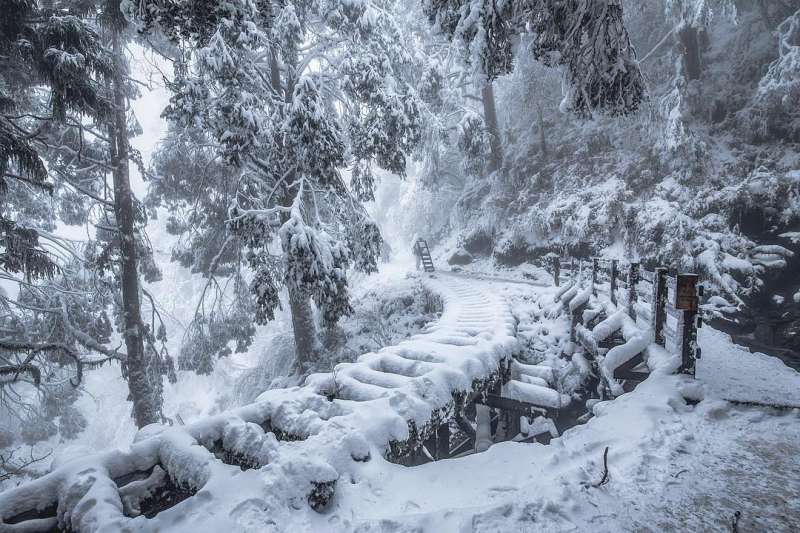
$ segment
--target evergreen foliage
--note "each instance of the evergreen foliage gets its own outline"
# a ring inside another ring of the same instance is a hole
[[[192,239],[183,240],[173,256],[211,278],[247,268],[251,294],[233,297],[254,300],[236,307],[251,310],[254,322],[263,323],[274,318],[284,287],[288,292],[295,329],[299,360],[312,359],[316,336],[308,302],[314,301],[322,326],[329,327],[351,310],[348,298],[346,271],[351,266],[367,272],[375,271],[382,238],[358,201],[372,199],[375,182],[373,165],[403,175],[406,158],[420,140],[421,123],[418,98],[403,77],[412,62],[390,10],[363,3],[330,5],[320,2],[253,3],[236,0],[219,9],[210,9],[201,22],[190,4],[143,3],[137,12],[145,32],[161,31],[174,42],[188,44],[187,53],[177,58],[172,100],[164,115],[172,121],[171,135],[156,158],[150,196],[151,205],[169,205],[178,196],[180,205],[208,205],[204,213],[171,219],[170,230]],[[189,339],[207,339],[211,310],[201,305]],[[207,177],[201,190],[176,186],[193,179],[196,171]],[[192,161],[189,154],[202,152],[201,146],[213,147],[216,155]],[[198,343],[205,350],[224,355],[221,343]],[[245,328],[236,334],[236,344],[253,334]],[[352,167],[349,183],[340,175],[340,168]],[[203,26],[196,34],[186,28]]]
[[[563,1],[545,0],[496,2],[492,0],[467,1],[463,0],[424,0],[423,4],[428,20],[459,46],[466,61],[490,81],[513,71],[514,43],[519,36],[528,33],[534,35],[531,50],[534,56],[548,67],[564,66],[568,88],[564,106],[579,115],[587,116],[596,111],[612,114],[626,114],[638,110],[645,95],[645,85],[623,21],[622,4],[617,0],[611,1],[573,0]]]

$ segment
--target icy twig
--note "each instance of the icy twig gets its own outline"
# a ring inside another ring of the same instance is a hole
[[[594,484],[593,483],[593,487],[597,488],[607,483],[609,478],[609,475],[607,459],[609,448],[610,447],[606,446],[604,451],[603,458],[604,470],[603,475],[601,479],[598,483]]]

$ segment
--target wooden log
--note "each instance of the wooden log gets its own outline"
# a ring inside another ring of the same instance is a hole
[[[665,340],[663,332],[664,324],[666,317],[665,309],[667,288],[666,287],[666,279],[667,269],[660,267],[655,269],[652,288],[653,288],[651,300],[651,317],[655,340],[656,344],[663,346],[665,345]]]
[[[617,278],[618,260],[611,260],[610,283],[610,294],[611,302],[615,305],[617,305],[616,291],[617,287]]]
[[[627,285],[628,283],[628,301],[627,303],[629,316],[635,320],[636,319],[634,306],[637,300],[638,293],[637,292],[637,285],[639,278],[639,263],[631,263],[629,267]]]
[[[544,413],[549,417],[555,417],[557,413],[556,409],[539,406],[493,394],[488,394],[483,397],[476,398],[476,403],[482,404],[492,408],[498,409],[502,411],[511,411],[519,414],[532,416]]]
[[[682,312],[681,336],[680,340],[681,360],[680,373],[695,375],[697,348],[697,324],[696,320],[698,309],[698,301],[697,288],[698,276],[694,274],[678,274],[676,278],[676,288],[673,305]]]
[[[450,431],[449,424],[446,422],[440,425],[437,429],[436,436],[437,440],[436,453],[436,459],[439,460],[448,458],[450,453]]]
[[[633,370],[638,366],[645,362],[644,361],[643,353],[640,353],[635,356],[615,369],[612,376],[616,379],[635,381],[643,381],[649,376],[649,372],[643,372]]]
[[[560,257],[556,256],[552,258],[553,264],[553,275],[555,286],[558,287],[560,283]]]

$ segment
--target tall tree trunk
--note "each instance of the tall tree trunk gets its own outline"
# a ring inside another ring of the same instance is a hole
[[[319,352],[319,345],[317,335],[316,325],[314,319],[313,311],[309,297],[305,295],[299,294],[295,290],[289,289],[289,299],[297,361],[301,364],[310,362],[316,360]]]
[[[277,56],[278,51],[275,48],[270,54],[270,83],[276,95],[279,97],[281,96],[281,88],[280,69]]]
[[[677,35],[681,48],[684,69],[687,80],[696,80],[700,79],[702,73],[702,69],[697,28],[685,23],[678,29]]]
[[[303,364],[316,360],[320,351],[315,320],[309,296],[302,291],[289,286],[288,293],[296,353],[296,359],[298,363]],[[292,69],[286,68],[286,89],[284,97],[286,103],[291,104],[293,100],[293,94],[296,81],[292,74]],[[271,61],[271,83],[280,95],[280,72],[277,58],[273,55]],[[287,189],[281,204],[287,207],[291,205],[293,198]],[[282,223],[286,222],[288,215],[283,214]],[[293,177],[288,177],[287,183],[294,181]]]
[[[484,119],[489,136],[490,146],[490,157],[488,170],[490,173],[499,170],[503,164],[503,156],[502,145],[497,115],[493,90],[492,83],[488,81],[482,86],[482,100],[484,111]]]
[[[138,428],[161,421],[161,404],[148,378],[148,362],[145,356],[140,305],[133,202],[129,174],[129,151],[123,71],[123,52],[120,40],[120,28],[114,23],[111,32],[112,49],[115,63],[112,82],[114,105],[113,124],[110,128],[110,148],[113,171],[114,195],[114,208],[119,234],[121,266],[122,305],[125,330],[124,335],[127,353],[126,362],[130,395],[132,399],[134,419]],[[119,11],[119,0],[113,0],[108,4],[113,18],[122,17]]]

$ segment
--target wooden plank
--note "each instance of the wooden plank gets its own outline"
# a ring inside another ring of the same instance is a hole
[[[646,372],[634,371],[635,368],[644,364],[644,356],[641,352],[615,369],[613,375],[615,379],[622,379],[642,381],[650,374]]]
[[[699,300],[697,293],[697,286],[698,276],[695,274],[679,274],[676,278],[676,288],[674,294],[674,299],[671,303],[675,308],[687,311],[697,311]]]
[[[464,453],[474,451],[475,446],[475,442],[474,438],[470,437],[453,447],[450,453],[450,457],[455,457]]]
[[[515,412],[524,415],[529,415],[545,413],[549,416],[553,416],[558,412],[556,410],[504,397],[494,394],[486,394],[485,399],[479,396],[475,399],[476,403],[480,403],[496,409]]]
[[[438,427],[436,435],[437,439],[436,456],[437,460],[448,458],[450,455],[450,431],[449,424],[445,422]]]

